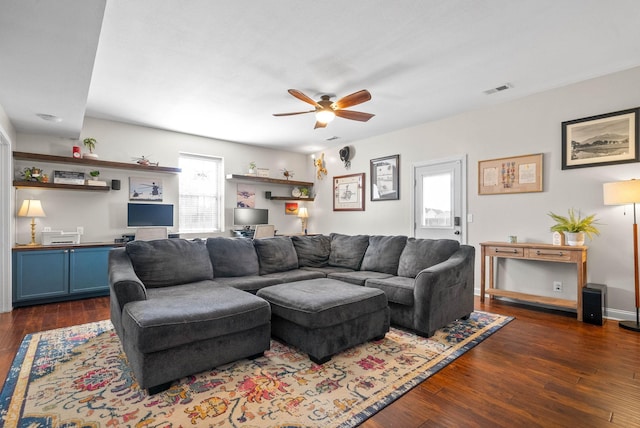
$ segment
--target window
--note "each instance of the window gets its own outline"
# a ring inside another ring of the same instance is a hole
[[[181,153],[179,157],[179,166],[182,170],[179,180],[179,229],[181,233],[193,233],[216,232],[222,231],[223,220],[222,216],[223,194],[223,158],[196,155]]]

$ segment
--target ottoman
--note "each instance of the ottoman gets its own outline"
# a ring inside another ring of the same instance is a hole
[[[322,364],[330,360],[333,354],[373,339],[381,339],[389,331],[390,315],[386,296],[382,290],[364,287],[330,279],[321,278],[275,285],[260,289],[256,294],[270,303],[272,312],[271,325],[272,336],[282,340],[308,354],[311,360],[317,364]]]
[[[229,287],[199,287],[198,293],[181,293],[179,286],[156,289],[162,293],[149,300],[130,302],[123,307],[123,348],[140,388],[148,388],[150,394],[154,394],[169,387],[171,381],[243,358],[258,356],[270,347],[270,307],[266,301],[249,293]]]

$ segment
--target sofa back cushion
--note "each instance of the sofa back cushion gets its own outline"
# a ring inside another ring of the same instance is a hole
[[[162,239],[150,241],[133,241],[126,244],[126,251],[131,261],[136,274],[145,285],[150,288],[177,285],[204,280],[213,279],[213,270],[204,241],[198,240],[190,241],[182,239]]]
[[[282,236],[277,237],[258,239],[252,241],[258,255],[259,263],[259,271],[260,275],[264,275],[272,273],[288,271],[298,268],[298,260],[294,246],[290,237]]]
[[[407,236],[369,236],[369,244],[366,250],[361,266],[361,270],[372,271],[397,275],[400,256],[405,247],[407,240]]]
[[[369,244],[369,235],[354,235],[354,236],[332,233],[331,236],[331,250],[329,258],[329,265],[332,266],[348,268],[355,270],[359,270],[365,253]]]
[[[304,236],[295,236],[291,237],[297,255],[299,267],[324,267],[328,266],[330,251],[331,253],[331,237],[324,235],[318,235],[310,236],[306,235]]]
[[[421,239],[409,238],[400,257],[398,269],[398,276],[409,277],[415,278],[420,271],[449,259],[460,247],[459,241],[448,239]]]
[[[244,238],[215,237],[207,239],[206,243],[215,277],[233,277],[259,275],[259,267],[258,258],[252,240]]]

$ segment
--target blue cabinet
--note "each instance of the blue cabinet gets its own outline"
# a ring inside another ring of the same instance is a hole
[[[103,295],[108,295],[108,254],[112,247],[106,246],[101,247],[30,250],[26,251],[13,250],[13,306],[19,306]]]

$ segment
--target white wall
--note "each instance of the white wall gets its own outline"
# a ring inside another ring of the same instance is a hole
[[[640,167],[638,163],[567,170],[561,170],[561,122],[640,106],[640,67],[542,93],[515,101],[349,144],[356,152],[350,170],[346,171],[339,158],[338,151],[345,143],[325,152],[329,175],[317,188],[319,193],[311,215],[316,230],[323,232],[332,231],[355,234],[411,234],[411,172],[413,163],[459,155],[468,155],[468,209],[474,220],[468,227],[468,243],[475,246],[479,255],[478,242],[505,239],[509,235],[517,235],[521,241],[551,243],[549,211],[565,213],[571,206],[586,214],[596,213],[601,220],[601,235],[589,244],[588,281],[608,285],[607,305],[611,317],[630,318],[634,309],[633,273],[632,210],[627,206],[625,217],[623,207],[603,206],[601,183],[640,177]],[[533,153],[544,153],[544,192],[507,195],[477,195],[477,161]],[[509,260],[500,264],[498,275],[501,287],[521,291],[527,291],[563,298],[576,298],[574,266],[542,262],[526,262]],[[369,188],[369,159],[397,154],[401,155],[400,161],[401,200],[371,202]],[[332,176],[366,172],[367,188],[365,212],[332,212]],[[554,279],[564,281],[564,292],[560,294],[551,292]],[[479,288],[479,256],[476,258],[476,288]]]
[[[177,167],[179,152],[185,152],[223,157],[225,173],[246,173],[250,161],[255,160],[258,166],[269,168],[273,178],[284,178],[279,171],[283,168],[294,170],[296,180],[309,180],[313,171],[308,157],[297,153],[290,153],[189,135],[91,118],[86,118],[80,140],[90,136],[97,139],[96,152],[102,160],[130,163],[134,164],[134,158],[144,155],[154,162],[159,161],[161,166]],[[21,189],[16,191],[16,204],[29,197],[41,198],[47,218],[36,219],[38,234],[46,225],[55,230],[75,231],[77,226],[83,226],[85,233],[81,242],[111,242],[125,233],[132,233],[132,229],[126,229],[126,207],[128,200],[128,177],[158,177],[162,179],[164,194],[163,202],[177,204],[178,174],[147,173],[142,166],[139,171],[100,168],[100,178],[109,182],[113,179],[121,179],[122,191],[111,190],[107,193],[59,190]],[[293,188],[278,189],[268,185],[256,185],[256,208],[269,208],[271,222],[283,233],[300,232],[300,221],[297,217],[284,215],[284,202],[271,201],[264,198],[264,192],[269,189],[275,194],[287,194]],[[74,141],[38,135],[18,134],[17,143],[15,150],[19,151],[67,156],[71,156]],[[225,217],[226,231],[221,235],[229,237],[232,220],[232,209],[236,203],[237,183],[225,181]],[[44,168],[44,172],[51,174],[53,169],[88,172],[97,168],[80,168],[67,164],[50,165],[27,161],[16,161],[14,166],[15,174],[27,167],[36,166]],[[16,243],[27,243],[30,239],[30,219],[20,218],[16,220]],[[178,232],[177,219],[173,231]]]

